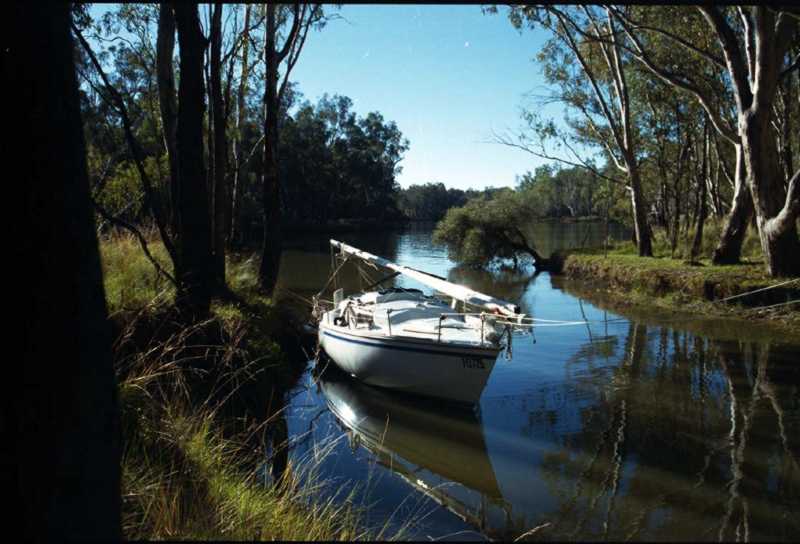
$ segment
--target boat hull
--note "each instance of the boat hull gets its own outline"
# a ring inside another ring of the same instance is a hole
[[[420,341],[415,339],[372,335],[344,327],[326,325],[323,321],[319,327],[319,342],[321,347],[339,368],[367,384],[425,396],[441,398],[464,403],[477,403],[495,363],[500,347],[494,348]]]

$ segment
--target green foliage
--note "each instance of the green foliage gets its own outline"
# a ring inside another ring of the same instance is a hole
[[[467,265],[478,267],[484,267],[503,259],[511,259],[516,260],[523,256],[531,254],[532,248],[522,230],[535,219],[536,213],[524,197],[526,193],[509,189],[505,189],[488,198],[483,196],[471,200],[461,207],[451,208],[437,225],[433,237],[433,242],[447,247],[450,258]]]
[[[545,165],[537,168],[533,174],[528,172],[518,179],[517,189],[523,193],[522,197],[542,217],[584,217],[604,214],[604,202],[599,196],[604,185],[602,180],[592,173],[584,169],[577,167],[557,169],[549,165]]]
[[[411,220],[422,221],[438,221],[443,218],[448,209],[464,205],[468,199],[478,196],[480,192],[472,190],[465,191],[453,188],[447,189],[443,183],[427,183],[423,185],[412,185],[400,191],[397,196],[398,207],[403,214]]]
[[[138,310],[151,305],[160,305],[172,300],[174,289],[166,278],[158,274],[152,264],[146,258],[137,239],[129,233],[113,231],[100,240],[100,251],[107,305],[111,314],[125,310]],[[150,240],[148,246],[151,253],[164,269],[171,273],[171,262],[163,245],[160,241],[154,229],[145,230],[145,236]]]
[[[398,164],[409,145],[394,122],[385,120],[381,114],[372,111],[362,118],[351,112],[352,100],[347,97],[324,95],[315,106],[304,100],[292,114],[287,112],[282,122],[280,148],[280,171],[282,178],[282,202],[285,221],[291,225],[323,224],[343,219],[400,219],[401,214],[396,205]],[[253,176],[245,180],[242,208],[243,222],[257,229],[261,219],[260,205],[261,191],[259,180]],[[295,88],[295,99],[299,100],[300,94]]]
[[[576,251],[566,257],[563,272],[568,277],[594,282],[594,286],[602,285],[610,299],[626,305],[642,305],[650,308],[659,307],[696,314],[743,316],[749,319],[766,318],[776,323],[783,323],[788,331],[795,335],[800,321],[800,313],[792,305],[761,311],[757,307],[780,303],[797,297],[798,287],[789,285],[779,286],[783,281],[770,278],[759,261],[731,266],[713,266],[707,258],[701,259],[700,266],[688,264],[683,258],[671,258],[654,248],[657,258],[643,259],[631,249],[632,244],[623,244],[605,254],[600,250]],[[776,285],[777,287],[724,303],[714,301]]]
[[[214,301],[210,320],[185,327],[176,322],[167,305],[168,297],[156,297],[160,289],[168,288],[165,279],[159,280],[131,234],[115,234],[102,240],[101,247],[107,298],[112,311],[129,310],[112,318],[122,328],[116,347],[123,449],[122,460],[122,509],[124,537],[136,540],[180,539],[199,540],[317,540],[402,539],[406,525],[390,532],[388,520],[383,526],[369,527],[366,521],[367,503],[356,503],[357,488],[351,485],[346,492],[333,492],[320,499],[320,490],[336,484],[321,477],[318,469],[333,449],[329,444],[319,444],[314,456],[289,463],[283,477],[271,485],[263,477],[264,464],[263,413],[259,411],[254,423],[238,405],[254,397],[258,410],[263,410],[265,393],[289,371],[285,356],[274,339],[282,320],[271,300],[257,293],[257,260],[232,257],[225,268],[235,301]],[[165,251],[152,230],[147,232],[151,252],[167,267]]]
[[[319,455],[288,464],[283,476],[271,485],[263,480],[263,464],[267,454],[261,441],[252,439],[263,435],[258,429],[247,427],[240,431],[223,420],[224,404],[211,398],[192,400],[193,372],[186,365],[191,358],[172,360],[173,354],[183,347],[182,341],[193,336],[200,325],[195,325],[135,355],[125,366],[125,374],[120,376],[119,394],[123,437],[122,474],[122,512],[124,537],[136,540],[178,539],[201,540],[343,540],[401,538],[403,529],[391,534],[386,525],[370,530],[365,523],[366,507],[355,503],[357,488],[351,487],[348,493],[331,493],[323,500],[318,492],[334,483],[321,478],[318,468],[333,448],[323,445],[316,450]],[[254,375],[249,366],[224,368],[216,382],[244,385],[253,381]],[[227,346],[203,345],[203,350],[236,351],[236,338],[230,338]]]

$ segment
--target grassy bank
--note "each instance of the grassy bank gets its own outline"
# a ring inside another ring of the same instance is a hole
[[[330,494],[334,498],[320,499],[319,489],[330,484],[320,479],[316,469],[322,459],[318,457],[296,467],[289,462],[283,475],[269,484],[270,465],[266,460],[281,457],[280,449],[286,444],[276,442],[264,420],[280,421],[283,390],[303,369],[290,364],[279,344],[286,316],[256,289],[256,263],[249,258],[229,258],[226,277],[232,294],[213,303],[209,320],[189,325],[180,322],[171,305],[173,290],[168,281],[157,274],[133,237],[117,234],[100,240],[108,304],[115,333],[114,353],[118,377],[123,441],[122,482],[124,536],[129,539],[300,540],[340,540],[397,538],[401,535],[387,533],[386,527],[366,527],[364,507],[354,502],[354,495]],[[166,270],[170,269],[165,249],[151,237],[150,251]]]
[[[791,278],[772,278],[767,275],[755,234],[749,233],[744,245],[742,265],[716,266],[711,264],[710,256],[716,239],[716,225],[711,225],[698,260],[690,262],[685,259],[688,254],[685,241],[673,254],[662,232],[654,235],[654,258],[640,258],[631,243],[618,243],[608,248],[607,252],[602,249],[572,251],[564,260],[563,274],[568,278],[585,280],[608,296],[630,304],[646,305],[699,314],[742,317],[767,320],[788,326],[800,325],[800,304],[779,305],[788,301],[800,299],[800,280],[786,284]]]

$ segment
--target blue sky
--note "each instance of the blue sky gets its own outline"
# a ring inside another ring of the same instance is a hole
[[[360,114],[376,110],[395,122],[410,142],[410,148],[401,164],[403,170],[398,179],[402,186],[432,181],[463,189],[515,184],[515,176],[533,169],[544,161],[522,151],[487,142],[492,132],[519,126],[519,110],[528,91],[541,92],[543,83],[539,66],[532,60],[547,37],[546,32],[526,31],[521,34],[511,25],[504,13],[484,16],[479,5],[345,5],[339,13],[345,20],[334,20],[323,30],[310,36],[292,76],[306,97],[314,101],[325,92],[350,96]],[[553,115],[560,115],[558,106],[550,106]]]
[[[410,143],[398,180],[403,188],[415,183],[442,182],[447,186],[464,189],[514,185],[515,177],[546,162],[523,151],[490,142],[492,131],[502,132],[520,126],[520,107],[531,102],[524,97],[529,92],[543,93],[545,89],[540,67],[533,59],[549,35],[541,30],[519,32],[511,25],[503,9],[496,15],[483,15],[480,5],[385,5],[345,5],[338,12],[342,19],[332,20],[322,31],[310,33],[300,59],[291,75],[306,99],[314,102],[325,93],[350,96],[359,115],[378,110],[386,119],[395,121]],[[554,103],[539,110],[560,123],[564,110]],[[94,17],[115,7],[111,5],[94,5],[91,10]]]

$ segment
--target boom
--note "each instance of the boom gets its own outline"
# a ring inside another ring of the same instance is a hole
[[[490,312],[497,313],[510,317],[520,317],[520,310],[518,306],[509,302],[475,291],[464,286],[452,283],[430,274],[405,266],[399,265],[383,258],[358,249],[338,241],[330,239],[331,246],[338,248],[342,254],[346,254],[400,273],[438,291],[472,306],[480,307]]]

